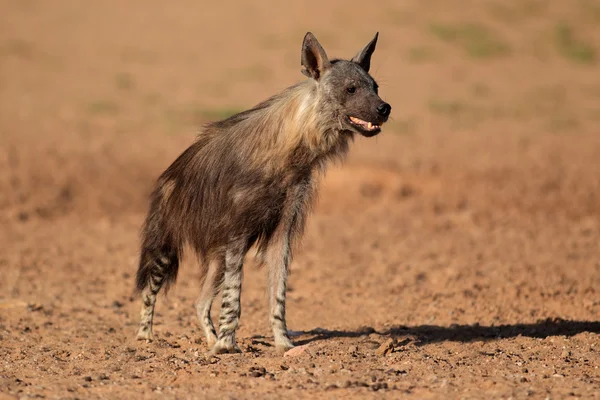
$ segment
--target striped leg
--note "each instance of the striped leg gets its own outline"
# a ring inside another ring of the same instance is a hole
[[[236,353],[241,352],[235,341],[235,331],[237,330],[241,313],[241,306],[240,302],[243,271],[242,273],[243,260],[246,250],[245,246],[238,243],[231,244],[226,252],[221,311],[220,310],[219,330],[218,339],[211,351],[213,354],[228,353]]]
[[[208,348],[210,349],[217,341],[216,331],[211,318],[211,310],[212,304],[218,292],[218,290],[223,281],[223,262],[222,257],[217,257],[209,262],[208,270],[205,277],[199,297],[196,304],[197,315],[206,338]]]
[[[269,289],[270,313],[270,320],[273,332],[276,349],[285,351],[294,347],[287,333],[286,318],[286,293],[288,272],[291,256],[289,235],[283,235],[281,238],[270,245],[268,257]]]
[[[286,322],[286,294],[288,273],[292,257],[292,242],[303,230],[306,210],[310,204],[313,187],[310,175],[305,180],[299,183],[294,190],[289,192],[284,209],[281,222],[268,245],[265,260],[267,264],[270,308],[270,318],[276,349],[285,351],[294,347],[289,337]]]
[[[169,254],[164,252],[159,253],[155,255],[148,251],[144,251],[141,258],[141,265],[140,269],[144,271],[144,275],[146,278],[146,282],[142,292],[142,307],[140,317],[140,324],[137,336],[137,340],[146,340],[150,341],[154,339],[152,329],[154,312],[157,295],[161,288],[167,275],[174,267],[176,270],[178,263],[178,258],[176,253]]]

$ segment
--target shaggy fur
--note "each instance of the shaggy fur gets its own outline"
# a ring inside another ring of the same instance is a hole
[[[202,268],[202,289],[196,306],[199,319],[213,353],[236,352],[235,334],[241,312],[240,303],[243,259],[249,248],[257,244],[258,253],[269,270],[270,312],[276,347],[287,350],[293,346],[288,336],[285,320],[285,298],[287,275],[295,240],[301,235],[315,192],[316,173],[323,170],[329,160],[344,157],[355,132],[369,137],[377,134],[389,115],[391,107],[379,98],[377,85],[368,72],[378,35],[350,61],[329,59],[315,37],[309,31],[303,41],[301,62],[308,79],[291,87],[248,110],[221,121],[206,125],[197,139],[159,178],[151,197],[150,209],[143,228],[141,256],[137,277],[137,287],[142,293],[143,304],[138,339],[152,340],[152,322],[157,293],[161,288],[175,281],[184,246],[189,245],[200,259]],[[218,336],[210,317],[212,301],[222,287],[223,295]]]

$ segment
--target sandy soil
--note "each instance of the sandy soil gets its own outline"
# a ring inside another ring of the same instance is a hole
[[[0,398],[459,398],[600,398],[600,132],[600,73],[600,4],[592,0],[567,2],[521,1],[382,1],[368,5],[357,1],[250,2],[70,1],[4,0],[0,18]],[[290,279],[288,322],[301,351],[286,357],[274,352],[266,308],[265,272],[248,266],[244,281],[242,323],[238,336],[244,354],[207,357],[193,309],[199,277],[193,262],[184,263],[177,286],[159,299],[155,330],[158,340],[149,344],[134,341],[140,303],[133,290],[140,227],[152,181],[191,142],[200,123],[248,107],[302,78],[299,64],[301,39],[308,29],[314,32],[331,56],[350,57],[379,31],[380,41],[373,60],[373,75],[379,80],[382,96],[393,105],[393,119],[378,138],[356,140],[347,163],[329,170]]]

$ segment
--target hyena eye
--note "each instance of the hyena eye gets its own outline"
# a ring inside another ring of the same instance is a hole
[[[351,94],[352,94],[356,92],[356,88],[355,86],[351,86],[346,89],[346,91]]]

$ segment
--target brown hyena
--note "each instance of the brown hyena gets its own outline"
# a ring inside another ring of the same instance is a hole
[[[221,121],[208,124],[196,140],[159,178],[151,197],[151,205],[143,228],[141,254],[137,278],[137,287],[142,293],[143,304],[138,339],[151,340],[153,315],[157,295],[161,287],[175,281],[183,247],[189,245],[199,258],[202,270],[201,290],[196,306],[197,314],[212,353],[240,352],[234,338],[241,312],[240,303],[243,259],[250,247],[256,245],[258,257],[268,267],[270,316],[276,348],[285,350],[293,347],[287,332],[285,314],[286,283],[294,242],[301,234],[315,192],[317,176],[329,160],[344,156],[355,133],[369,137],[378,134],[390,115],[391,107],[378,96],[378,84],[369,74],[371,56],[376,47],[377,35],[352,60],[330,59],[311,32],[304,37],[301,54],[303,73],[310,78],[291,87],[250,109]],[[209,316],[212,302],[222,288],[222,301],[218,335]]]

